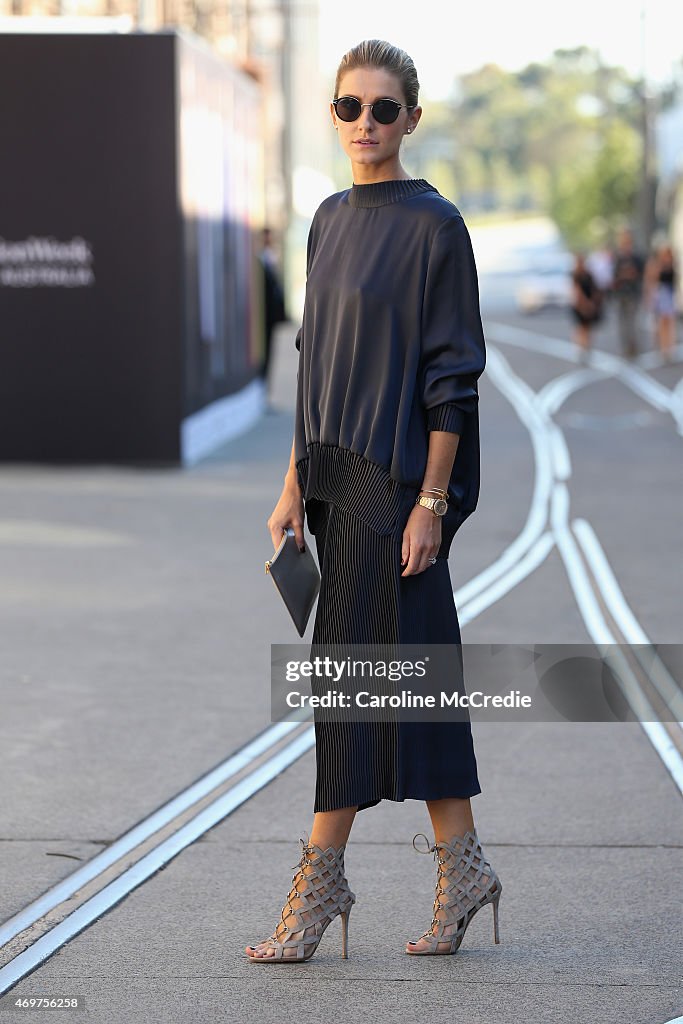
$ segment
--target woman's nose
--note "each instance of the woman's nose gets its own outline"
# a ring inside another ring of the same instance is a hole
[[[375,122],[372,116],[370,105],[362,107],[360,116],[358,120],[359,125],[365,128],[370,127],[374,127]]]

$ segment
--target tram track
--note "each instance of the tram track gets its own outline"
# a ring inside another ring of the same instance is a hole
[[[679,706],[681,690],[628,606],[591,524],[569,516],[570,458],[564,437],[552,417],[564,400],[582,386],[615,369],[612,363],[565,374],[535,394],[513,371],[495,344],[489,346],[488,374],[528,429],[534,453],[536,471],[529,513],[521,533],[493,563],[454,593],[460,624],[467,624],[534,572],[554,548],[559,551],[589,636],[599,649],[613,648],[623,654],[611,666],[627,700],[649,719],[640,723],[679,791],[683,794],[683,726],[680,721],[661,721],[666,709]],[[313,725],[298,718],[271,724],[228,758],[134,826],[104,850],[0,925],[0,996],[42,965],[54,952],[94,922],[268,784],[315,745]],[[680,392],[650,386],[627,374],[624,380],[644,400],[671,413],[677,424],[683,423]],[[512,337],[503,325],[492,325],[486,335],[505,344]],[[566,341],[555,354],[567,359]],[[522,344],[516,327],[512,344]]]

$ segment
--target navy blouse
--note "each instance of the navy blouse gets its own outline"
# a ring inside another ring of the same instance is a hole
[[[308,234],[306,291],[303,320],[295,342],[299,353],[294,443],[295,461],[312,532],[316,498],[334,497],[380,532],[391,532],[398,516],[407,516],[424,479],[430,430],[443,430],[461,435],[449,483],[449,509],[442,522],[442,554],[447,556],[454,533],[476,507],[479,491],[478,379],[485,367],[486,353],[479,304],[478,277],[469,233],[459,210],[424,179],[399,179],[350,187],[325,199],[316,211]]]

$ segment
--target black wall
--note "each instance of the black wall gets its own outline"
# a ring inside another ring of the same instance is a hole
[[[253,329],[222,315],[218,328],[236,337],[220,336],[223,368],[210,374],[201,371],[207,350],[193,314],[193,223],[184,221],[179,196],[179,38],[172,32],[153,35],[0,35],[0,460],[32,461],[179,462],[181,419],[204,404],[236,390],[256,374],[259,352]],[[183,40],[185,58],[219,67],[214,55],[189,54],[193,47]],[[255,322],[253,281],[246,292],[244,316]],[[232,281],[232,268],[223,261],[210,280]],[[40,256],[55,243],[63,252]],[[239,264],[251,266],[251,255],[242,256]],[[242,236],[254,234],[249,226],[241,225]],[[194,381],[185,379],[192,365]]]

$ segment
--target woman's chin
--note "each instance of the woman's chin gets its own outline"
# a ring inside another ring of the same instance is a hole
[[[352,144],[350,155],[355,161],[363,160],[367,162],[373,162],[380,155],[377,151],[381,148],[378,146],[363,146],[356,144]]]

